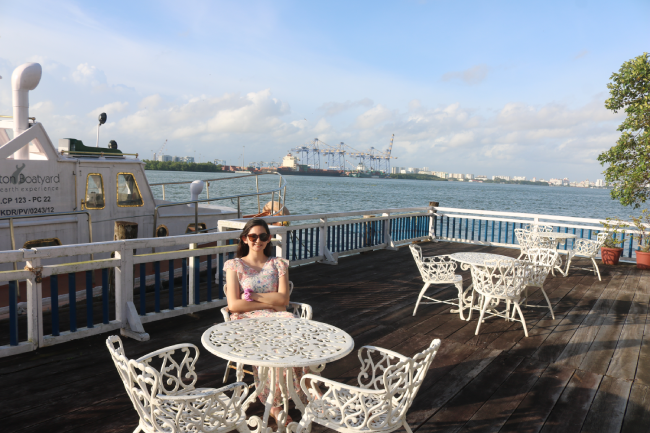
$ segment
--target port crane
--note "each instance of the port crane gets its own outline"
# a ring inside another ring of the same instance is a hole
[[[306,165],[314,169],[320,169],[320,158],[321,150],[319,145],[321,143],[325,146],[328,146],[323,142],[320,142],[318,138],[313,139],[315,140],[308,142],[301,146],[291,149],[292,152],[296,152],[299,156],[302,165]]]
[[[154,160],[157,160],[156,156],[158,155],[162,158],[163,152],[168,140],[166,139],[161,147],[158,151],[159,152],[154,152]]]

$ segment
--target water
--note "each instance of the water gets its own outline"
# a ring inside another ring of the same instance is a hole
[[[466,182],[439,182],[412,180],[302,176],[284,176],[287,182],[287,208],[294,214],[302,214],[336,212],[374,209],[427,206],[430,201],[438,201],[440,206],[484,210],[517,212],[604,219],[609,216],[628,219],[630,215],[640,213],[611,199],[609,190],[603,189],[472,183]],[[210,197],[233,195],[255,192],[255,180],[251,178],[224,180],[210,183]],[[145,171],[149,182],[153,183],[202,179],[229,179],[233,174],[180,172]],[[166,199],[178,201],[190,200],[189,185],[166,186]],[[278,176],[260,176],[260,190],[269,190],[278,185]],[[257,211],[257,199],[242,199],[242,209],[245,214]],[[162,198],[162,187],[152,187],[155,198]],[[222,205],[236,207],[236,202],[220,201]],[[270,195],[260,201],[262,205],[271,199]],[[200,198],[206,198],[205,190]]]

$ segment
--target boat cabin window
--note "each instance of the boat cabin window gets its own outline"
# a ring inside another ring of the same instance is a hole
[[[48,239],[44,239],[30,240],[24,243],[23,248],[26,249],[36,248],[40,247],[61,246],[62,244],[59,238],[49,238]]]
[[[103,209],[105,206],[104,194],[103,179],[101,174],[93,173],[89,173],[87,179],[85,198],[85,205],[86,209]]]
[[[156,230],[156,237],[165,237],[169,236],[169,229],[164,225],[159,225]]]
[[[134,175],[131,173],[118,173],[117,178],[117,205],[121,207],[136,207],[143,206],[143,200],[138,187]]]
[[[195,225],[194,223],[190,223],[187,228],[185,233],[188,234],[197,232],[195,230]],[[203,231],[206,230],[207,227],[205,223],[198,223],[199,231]]]

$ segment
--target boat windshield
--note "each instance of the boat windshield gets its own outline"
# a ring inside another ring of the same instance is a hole
[[[143,200],[142,198],[134,176],[132,173],[118,173],[117,180],[117,205],[123,207],[128,207],[143,206]]]

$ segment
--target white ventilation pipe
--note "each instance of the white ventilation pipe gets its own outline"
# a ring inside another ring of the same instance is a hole
[[[199,199],[199,196],[202,192],[204,188],[204,182],[201,180],[195,180],[190,184],[191,200],[194,201]],[[190,204],[187,206],[192,207],[196,206],[194,205],[196,204]]]
[[[35,89],[39,83],[42,75],[42,69],[40,63],[25,63],[14,70],[12,77],[13,109],[14,139],[23,132],[29,128],[29,101],[28,92]],[[29,145],[26,145],[22,148],[14,153],[14,159],[29,159]]]

